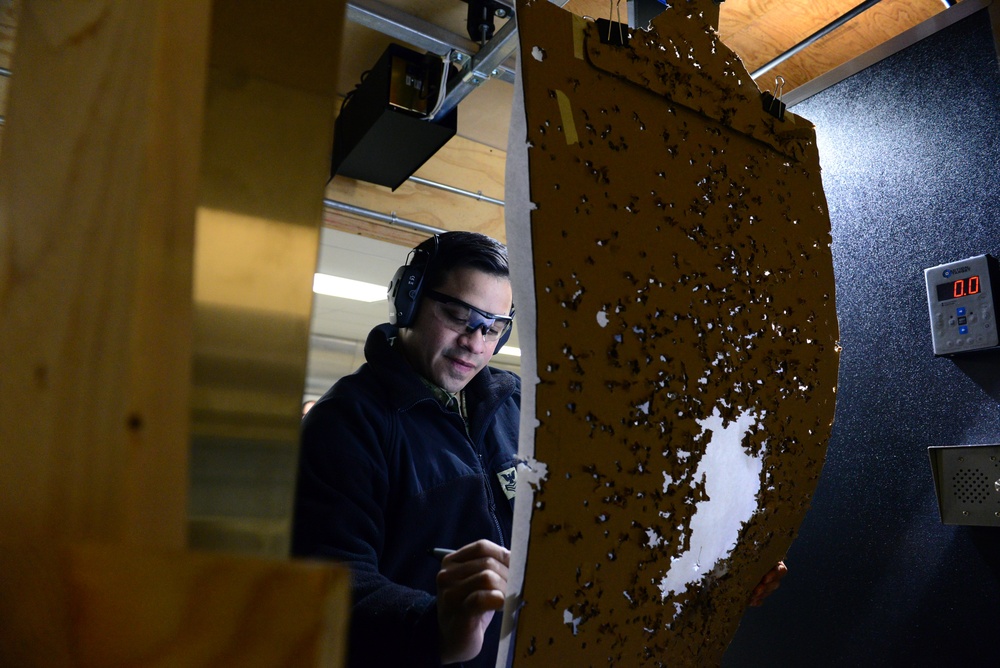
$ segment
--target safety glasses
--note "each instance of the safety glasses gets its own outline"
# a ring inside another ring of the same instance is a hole
[[[471,332],[477,330],[481,331],[485,341],[490,342],[495,342],[511,328],[513,320],[511,316],[495,314],[491,314],[458,299],[433,290],[425,290],[425,296],[437,303],[439,314],[443,323],[451,330],[460,333]]]

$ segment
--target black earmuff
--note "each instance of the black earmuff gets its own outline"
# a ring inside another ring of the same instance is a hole
[[[424,272],[422,268],[416,268],[408,264],[398,268],[389,285],[388,291],[389,313],[389,322],[398,327],[410,327],[415,319],[418,305]]]
[[[431,252],[415,249],[410,254],[407,263],[397,269],[388,287],[387,297],[389,309],[389,323],[398,327],[410,327],[415,320],[423,288],[423,281],[429,266],[436,256],[439,243],[439,235],[434,235],[434,246]],[[429,255],[425,261],[419,258],[424,255]]]

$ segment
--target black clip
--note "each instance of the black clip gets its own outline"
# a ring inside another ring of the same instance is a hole
[[[773,94],[766,91],[762,93],[762,102],[764,111],[775,117],[780,121],[784,120],[786,105],[781,100],[783,90],[784,80],[782,76],[777,76],[775,80],[775,90]]]
[[[596,22],[601,43],[621,47],[627,47],[629,43],[630,37],[627,24],[598,18]]]

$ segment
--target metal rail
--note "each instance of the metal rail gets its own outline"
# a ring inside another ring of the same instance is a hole
[[[323,202],[324,206],[339,212],[351,214],[419,232],[431,235],[444,233],[446,230],[427,225],[414,221],[398,217],[394,212],[387,214],[335,200],[324,198]]]
[[[481,191],[474,192],[464,189],[421,178],[422,177],[411,176],[407,180],[423,185],[440,189],[455,194],[463,195],[478,200],[501,206],[505,205],[504,201],[502,200],[483,195]]]
[[[882,0],[867,0],[825,26],[756,70],[750,73],[751,78],[755,79],[801,51],[881,1]]]
[[[513,55],[518,46],[516,21],[512,18],[500,28],[489,42],[464,65],[460,75],[457,75],[457,83],[450,87],[437,114],[446,115],[483,82],[490,78],[502,78],[502,63]]]
[[[482,48],[470,40],[376,0],[350,0],[347,4],[347,19],[418,48],[449,59],[460,64],[478,56],[480,61],[497,49],[494,45],[503,29],[499,30],[496,36]],[[490,67],[490,73],[493,77],[512,83],[514,79],[514,70],[509,66],[502,63],[512,51]],[[512,18],[504,25],[516,23]]]

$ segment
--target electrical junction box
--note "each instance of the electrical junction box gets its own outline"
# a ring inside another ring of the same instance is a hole
[[[431,118],[442,91],[443,79],[450,71],[440,58],[431,54],[421,54],[396,44],[390,44],[377,62],[347,96],[335,123],[331,168],[331,178],[340,175],[396,189],[457,133],[457,107],[439,118]]]
[[[989,255],[980,255],[963,260],[929,268],[924,271],[928,302],[934,355],[938,356],[997,347],[1000,343],[997,330],[996,309],[992,287],[998,276],[996,259]]]

